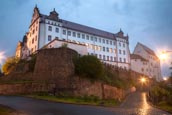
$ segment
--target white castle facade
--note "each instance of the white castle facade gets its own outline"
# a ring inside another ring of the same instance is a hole
[[[160,62],[159,58],[157,57],[153,50],[152,50],[146,46],[140,43],[138,43],[135,48],[133,54],[131,54],[131,70],[135,71],[136,72],[140,73],[144,76],[147,76],[151,78],[155,78],[157,81],[161,81],[162,79],[161,71]]]
[[[19,42],[17,46],[16,52],[16,56],[23,59],[43,48],[55,48],[59,47],[64,43],[68,44],[68,47],[77,51],[79,54],[84,55],[94,55],[103,62],[106,63],[126,69],[130,69],[130,58],[129,43],[129,39],[128,35],[124,37],[124,34],[121,29],[118,33],[112,33],[101,30],[86,26],[71,22],[64,20],[59,18],[59,14],[55,11],[55,9],[48,15],[41,14],[38,8],[36,7],[35,6],[34,10],[31,23],[29,27],[29,30],[24,37],[22,42]]]

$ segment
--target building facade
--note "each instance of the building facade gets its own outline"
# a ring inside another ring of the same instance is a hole
[[[105,63],[106,63],[123,68],[128,69],[130,69],[130,60],[129,41],[129,37],[124,35],[123,31],[121,30],[117,33],[112,33],[101,30],[86,26],[75,23],[61,19],[60,20],[59,15],[55,10],[55,9],[48,15],[41,14],[37,6],[34,9],[34,10],[31,23],[29,27],[29,30],[25,36],[26,38],[27,39],[22,41],[26,43],[23,46],[22,52],[20,56],[17,57],[21,58],[25,58],[48,44],[55,39],[58,39],[52,44],[55,46],[60,46],[54,44],[59,42],[59,40],[68,41],[68,44],[74,43],[78,43],[74,45],[83,44],[84,44],[88,55],[95,55],[99,59]],[[76,49],[74,50],[78,51],[80,50]],[[16,50],[16,52],[20,52],[18,51]],[[79,47],[74,47],[77,48]]]
[[[137,43],[137,44],[132,55],[131,56],[131,68],[132,70],[140,73],[146,76],[149,76],[150,78],[154,78],[158,81],[162,80],[161,69],[160,65],[160,61],[158,57],[156,55],[153,50],[152,50],[146,46],[140,43]]]

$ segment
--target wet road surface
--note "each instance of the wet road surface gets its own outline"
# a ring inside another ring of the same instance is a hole
[[[30,98],[14,96],[0,96],[0,104],[5,105],[20,111],[21,112],[26,114],[24,115],[172,115],[164,111],[154,108],[147,103],[146,98],[146,94],[144,93],[137,92],[128,96],[126,100],[124,102],[119,108],[113,108],[92,106],[82,105],[78,105],[68,104],[58,103],[41,100],[34,99]]]

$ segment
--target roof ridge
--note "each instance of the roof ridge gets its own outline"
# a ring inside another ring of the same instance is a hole
[[[75,24],[82,26],[88,27],[89,28],[94,29],[105,32],[109,34],[110,34],[117,35],[115,34],[111,32],[110,32],[100,29],[95,28],[90,26],[86,26],[86,25],[74,22],[63,19],[60,20],[65,21]]]
[[[149,50],[154,53],[156,53],[154,51],[147,46],[139,42],[137,42],[145,48]]]

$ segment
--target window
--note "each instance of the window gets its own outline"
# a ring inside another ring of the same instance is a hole
[[[80,33],[77,33],[77,37],[80,38]]]
[[[112,41],[110,41],[110,45],[112,45]]]
[[[119,46],[121,46],[121,43],[119,41]]]
[[[111,55],[111,61],[113,61],[113,57]]]
[[[63,30],[63,34],[66,35],[66,30]]]
[[[125,43],[123,43],[123,47],[125,47]]]
[[[109,61],[109,56],[107,56],[107,61]]]
[[[105,39],[103,39],[103,43],[105,43]]]
[[[103,56],[99,55],[99,59],[103,58],[101,57]]]
[[[113,53],[113,51],[111,47],[109,50],[110,53]]]
[[[126,59],[124,57],[124,63],[126,63]]]
[[[105,47],[103,47],[103,51],[105,51]]]
[[[121,54],[121,50],[119,50],[119,54]]]
[[[82,38],[85,39],[85,34],[82,34]]]
[[[116,53],[116,49],[114,49],[114,53]]]
[[[114,40],[113,45],[115,45],[115,41]]]
[[[105,55],[103,55],[103,60],[105,60]]]
[[[125,55],[125,50],[123,50],[123,55]]]
[[[144,72],[144,68],[141,68],[141,71]]]
[[[36,25],[36,30],[37,32],[38,28]]]
[[[48,30],[51,31],[52,31],[52,26],[48,26]]]
[[[76,37],[76,32],[73,32],[73,37]]]
[[[106,51],[109,52],[109,48],[107,46]]]
[[[101,38],[99,38],[99,42],[101,43]]]
[[[87,40],[89,40],[89,35],[86,35]]]
[[[34,37],[32,40],[32,44],[34,44]]]
[[[68,33],[68,36],[71,36],[71,31],[66,32]]]
[[[97,37],[95,37],[95,42],[97,42]]]
[[[120,58],[120,62],[122,62],[122,58]]]
[[[52,38],[51,35],[48,35],[48,41],[51,41]]]
[[[101,51],[101,46],[98,46],[98,50]]]
[[[91,36],[91,41],[93,41],[93,36]]]
[[[109,42],[110,41],[106,40],[106,44],[109,44]]]
[[[33,28],[32,34],[36,33],[35,32],[35,30]]]
[[[59,33],[59,28],[56,28],[56,32]]]

